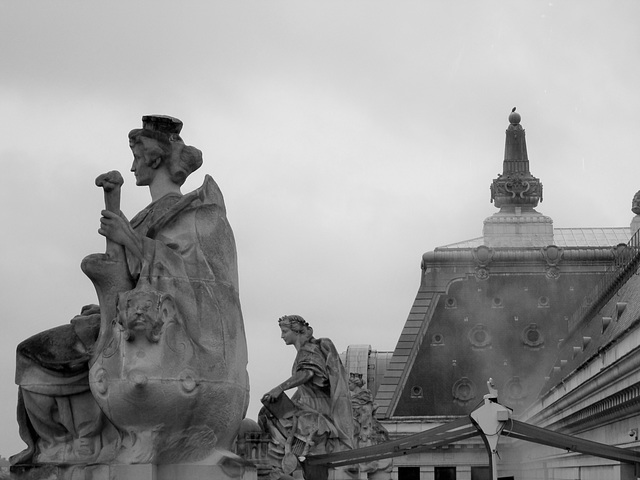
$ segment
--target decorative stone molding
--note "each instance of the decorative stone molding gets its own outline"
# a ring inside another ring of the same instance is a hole
[[[497,208],[519,206],[525,206],[534,209],[542,198],[542,185],[539,179],[531,175],[529,168],[529,163],[526,145],[525,130],[520,124],[521,119],[519,114],[512,112],[508,119],[510,123],[506,131],[505,146],[505,151],[502,174],[491,184],[491,200]]]
[[[625,417],[632,413],[636,413],[640,412],[640,384],[637,383],[606,398],[565,417],[554,425],[554,429],[559,429],[564,433],[573,433],[586,430],[592,426],[598,424],[598,425]]]
[[[410,397],[413,399],[418,399],[423,398],[423,390],[421,386],[413,386],[411,389],[410,393]]]
[[[543,257],[549,266],[557,266],[560,261],[562,260],[564,253],[563,249],[554,245],[549,245],[541,249],[541,253]]]
[[[541,254],[547,265],[545,272],[547,278],[554,280],[560,278],[560,270],[557,265],[562,261],[564,254],[564,250],[554,245],[549,245],[541,249]]]
[[[486,268],[482,268],[478,267],[480,268],[476,268],[475,275],[477,280],[482,281],[484,281],[488,279],[490,274],[489,270]]]
[[[538,308],[549,308],[550,304],[550,301],[548,297],[546,296],[539,296],[537,304]]]
[[[473,250],[472,254],[477,267],[484,268],[488,266],[491,262],[495,253],[494,250],[486,246],[479,246]]]
[[[545,274],[547,278],[554,280],[558,279],[560,276],[560,269],[555,266],[551,266],[546,268]]]
[[[457,302],[455,298],[453,297],[446,297],[446,298],[444,302],[445,309],[456,309],[457,307]]]
[[[491,186],[491,199],[495,204],[499,208],[506,205],[523,205],[536,207],[542,195],[542,185],[539,179],[526,172],[515,172],[510,174],[502,175],[498,178],[494,180]]]
[[[492,300],[492,308],[497,309],[503,308],[504,305],[501,297],[494,297]]]
[[[471,344],[474,349],[481,349],[490,348],[492,343],[492,336],[483,324],[477,324],[468,331],[467,337]]]
[[[453,401],[461,406],[465,405],[471,401],[476,398],[476,388],[474,384],[471,380],[466,377],[462,377],[456,381],[452,387],[452,391]]]
[[[528,348],[532,350],[537,350],[544,347],[544,337],[542,333],[538,328],[538,325],[534,323],[531,323],[522,331],[521,336],[522,343]]]
[[[522,384],[518,376],[514,376],[507,380],[501,390],[501,395],[505,397],[506,403],[512,404],[521,404],[526,399],[527,395],[526,389]]]

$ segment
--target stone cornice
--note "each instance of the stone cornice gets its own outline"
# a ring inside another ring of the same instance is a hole
[[[490,264],[495,267],[502,266],[517,265],[519,272],[526,272],[527,265],[533,265],[544,266],[549,264],[578,267],[581,272],[589,271],[600,272],[616,259],[613,247],[558,247],[551,245],[546,247],[511,248],[507,247],[496,247],[492,248],[483,246],[473,249],[465,248],[459,249],[453,248],[439,249],[423,254],[421,265],[422,269],[452,266],[458,267],[465,266],[474,268],[482,263],[485,267]],[[554,250],[562,257],[557,260],[550,255],[550,250]]]
[[[594,413],[600,411],[597,406],[599,402],[605,402],[609,398],[614,398],[625,390],[614,391],[617,385],[629,383],[629,376],[640,370],[640,347],[636,349],[597,374],[591,375],[588,371],[589,381],[581,383],[577,375],[581,371],[575,371],[563,380],[559,386],[542,397],[537,405],[529,411],[536,409],[539,411],[526,419],[527,423],[548,427],[562,421],[568,411],[580,405],[585,405],[579,410],[587,412],[592,408]],[[607,409],[612,409],[618,405],[615,400]],[[559,395],[564,388],[570,389],[566,394]],[[634,384],[640,383],[640,376],[634,382]],[[625,402],[631,399],[623,395]],[[571,383],[580,383],[572,388]],[[588,413],[582,413],[583,417],[588,417]],[[593,400],[598,395],[602,398]],[[554,401],[553,397],[560,397]],[[544,406],[549,401],[553,402]]]
[[[591,428],[615,421],[633,414],[640,412],[640,383],[637,383],[606,398],[563,418],[552,426],[553,430],[570,434],[574,434],[589,430]]]

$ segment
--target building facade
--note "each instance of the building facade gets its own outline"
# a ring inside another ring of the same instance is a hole
[[[502,174],[491,183],[491,200],[500,211],[485,219],[482,237],[443,246],[423,255],[421,283],[395,349],[390,356],[375,352],[386,360],[368,371],[376,395],[377,415],[393,439],[424,431],[470,414],[482,402],[490,378],[499,392],[499,402],[513,410],[514,418],[562,432],[625,447],[635,447],[640,426],[635,399],[640,393],[640,373],[636,373],[640,352],[635,352],[640,306],[636,270],[635,226],[615,228],[554,228],[552,219],[535,210],[542,199],[542,182],[531,174],[524,131],[519,113],[509,115]],[[500,443],[499,476],[507,478],[627,479],[632,466],[504,439]],[[394,459],[393,477],[402,480],[482,480],[490,477],[487,452],[477,437]],[[346,354],[347,371],[366,363]],[[623,268],[629,278],[618,277]]]

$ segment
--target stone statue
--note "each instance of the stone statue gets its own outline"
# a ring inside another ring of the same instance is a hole
[[[640,191],[638,191],[634,196],[632,202],[632,207],[631,209],[634,214],[639,215],[640,215]]]
[[[100,306],[88,305],[70,323],[36,335],[18,345],[16,379],[19,386],[18,421],[27,449],[12,458],[12,464],[43,464],[82,465],[98,463],[133,464],[170,464],[190,462],[213,462],[231,447],[248,405],[247,349],[239,298],[235,242],[219,187],[209,175],[199,189],[183,195],[180,188],[189,174],[201,166],[203,156],[198,149],[185,145],[180,136],[182,121],[167,116],[144,116],[142,128],[129,132],[129,141],[134,157],[132,168],[138,186],[148,186],[153,202],[129,222],[119,209],[119,194],[122,177],[115,171],[100,176],[95,182],[104,189],[106,207],[101,217],[99,233],[107,238],[107,253],[91,255],[83,260],[82,268],[95,284]]]
[[[300,316],[290,315],[279,319],[281,337],[287,345],[293,345],[298,351],[292,369],[292,376],[261,397],[265,407],[260,411],[259,422],[263,428],[271,434],[274,444],[272,451],[273,458],[280,459],[279,465],[276,461],[270,478],[277,479],[302,467],[307,478],[320,478],[310,474],[304,460],[307,455],[330,453],[353,448],[353,423],[347,376],[333,342],[326,338],[314,339],[312,327]],[[284,392],[295,387],[297,390],[290,401]]]
[[[364,388],[363,374],[351,372],[349,376],[349,384],[354,422],[354,448],[363,448],[379,444],[389,440],[388,430],[374,417],[378,406],[374,401],[373,393],[368,388]],[[359,479],[364,472],[370,478],[375,474],[376,479],[390,478],[392,459],[381,459],[348,467],[346,471]]]

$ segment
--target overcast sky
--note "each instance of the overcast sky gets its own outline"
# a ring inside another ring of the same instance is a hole
[[[204,166],[190,177],[183,191],[199,187],[205,174],[213,175],[224,193],[238,248],[241,297],[248,339],[252,400],[248,416],[256,418],[259,396],[288,377],[295,350],[281,342],[276,318],[284,314],[303,314],[318,335],[332,338],[341,352],[351,344],[369,344],[379,350],[393,350],[419,286],[421,255],[435,247],[481,236],[483,219],[497,211],[490,202],[489,184],[501,172],[508,113],[516,105],[526,131],[531,171],[544,185],[544,201],[537,210],[553,218],[555,227],[629,226],[631,199],[640,188],[638,153],[640,97],[640,2],[634,1],[406,1],[105,2],[0,0],[0,164],[2,168],[0,262],[2,268],[0,359],[0,454],[6,457],[23,449],[15,419],[15,347],[20,341],[40,331],[68,322],[86,304],[96,302],[93,286],[78,267],[84,255],[104,251],[104,240],[97,232],[103,200],[93,178],[115,168],[125,175],[122,208],[129,219],[149,202],[148,192],[133,183],[127,134],[145,114],[168,114],[184,121],[182,139],[204,151]]]

